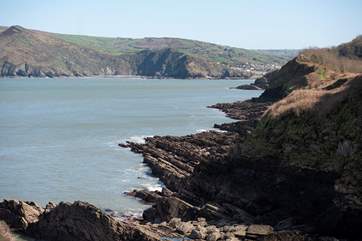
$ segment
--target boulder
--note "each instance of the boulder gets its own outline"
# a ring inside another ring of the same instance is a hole
[[[205,239],[207,235],[207,229],[203,227],[199,226],[199,227],[194,228],[191,233],[189,237],[193,239]]]
[[[6,222],[11,228],[21,230],[26,230],[29,224],[33,223],[38,221],[39,217],[43,212],[43,209],[33,202],[27,202],[15,200],[5,200],[0,203],[0,219]]]
[[[192,222],[181,222],[176,225],[176,230],[182,234],[187,235],[191,233],[193,231],[194,227],[191,223]]]
[[[258,225],[254,224],[252,225],[251,225],[247,228],[246,233],[249,236],[255,236],[253,235],[260,236],[268,235],[272,233],[273,233],[273,228],[271,226],[267,225]]]
[[[220,239],[221,237],[221,236],[220,232],[216,231],[209,233],[207,236],[206,240],[209,241],[216,241]]]
[[[235,236],[239,237],[243,237],[246,236],[246,231],[248,228],[247,226],[243,225],[239,225],[235,226],[235,228],[233,232]]]

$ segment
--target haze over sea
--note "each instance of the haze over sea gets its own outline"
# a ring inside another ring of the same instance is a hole
[[[127,150],[118,147],[118,143],[128,140],[141,141],[144,136],[161,135],[184,135],[212,128],[213,124],[233,121],[219,111],[205,107],[220,102],[229,102],[247,99],[259,95],[261,91],[250,91],[229,89],[229,87],[251,82],[251,80],[194,80],[118,78],[105,78],[94,77],[90,78],[56,78],[52,79],[24,78],[4,78],[0,80],[0,198],[12,199],[33,200],[43,205],[49,202],[84,200],[105,209],[110,209],[120,212],[139,212],[144,208],[143,204],[122,194],[135,188],[160,188],[161,186],[157,179],[148,175],[149,169],[142,164],[142,157]]]

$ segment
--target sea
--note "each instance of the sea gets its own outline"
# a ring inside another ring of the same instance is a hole
[[[150,79],[127,77],[90,77],[86,78],[0,78],[0,199],[11,199],[30,200],[44,206],[49,200],[56,203],[61,201],[72,202],[76,200],[87,201],[102,209],[121,215],[140,215],[147,205],[129,196],[124,193],[136,189],[145,188],[151,190],[160,190],[163,184],[156,178],[152,176],[141,155],[132,153],[129,149],[121,148],[117,144],[127,141],[142,143],[145,137],[157,135],[182,135],[200,132],[212,129],[215,123],[233,122],[218,110],[206,107],[213,104],[248,99],[260,95],[261,91],[253,90],[239,90],[230,88],[238,85],[251,83],[252,80],[165,79]]]

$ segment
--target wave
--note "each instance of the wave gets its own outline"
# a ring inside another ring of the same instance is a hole
[[[145,144],[145,138],[152,137],[154,136],[150,135],[141,135],[139,136],[132,136],[126,139],[125,141],[127,141],[139,144]]]
[[[211,129],[198,129],[197,128],[196,133],[200,133],[205,132]]]
[[[127,221],[127,220],[135,218],[136,219],[141,219],[142,217],[143,212],[144,208],[139,208],[141,209],[130,209],[122,211],[116,211],[108,209],[102,211],[116,219],[123,221]],[[149,205],[145,205],[145,207],[147,206],[151,206]]]
[[[163,185],[159,182],[157,183],[142,183],[141,186],[147,190],[150,191],[162,191]]]
[[[210,131],[219,132],[223,133],[227,131],[225,131],[220,129],[214,128],[210,128],[206,129],[198,129],[197,128],[196,133],[200,133]]]
[[[113,149],[120,150],[122,150],[122,148],[119,148],[119,144],[126,144],[127,142],[131,142],[139,144],[145,144],[145,138],[152,137],[154,136],[150,135],[141,135],[139,136],[132,136],[128,138],[124,139],[119,139],[114,141],[106,142],[105,145]]]

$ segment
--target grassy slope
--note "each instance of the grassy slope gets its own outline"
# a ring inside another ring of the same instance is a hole
[[[304,50],[294,59],[290,61],[279,70],[275,71],[264,76],[269,85],[265,92],[261,95],[264,98],[276,97],[276,99],[284,97],[294,90],[301,88],[323,88],[326,86],[339,79],[343,79],[355,76],[357,74],[362,73],[362,37],[360,36],[349,42],[332,48],[312,49]]]
[[[217,62],[233,65],[236,65],[247,62],[251,63],[264,64],[272,63],[277,64],[283,64],[296,55],[296,50],[250,50],[225,46],[199,41],[176,38],[144,38],[140,39],[120,38],[116,38],[98,37],[77,35],[59,34],[54,34],[58,37],[69,42],[77,44],[81,46],[95,49],[113,55],[134,53],[146,49],[151,49],[172,48],[183,53]]]
[[[210,76],[211,72],[218,72],[216,76],[238,77],[247,75],[254,71],[265,71],[276,68],[289,60],[295,52],[286,50],[250,50],[225,46],[199,41],[175,38],[147,38],[137,39],[100,37],[60,34],[26,29],[20,26],[15,26],[8,28],[16,34],[2,34],[0,44],[3,50],[0,54],[0,59],[8,61],[16,66],[26,63],[51,73],[72,74],[76,73],[80,75],[106,73],[128,74],[134,70],[132,63],[127,63],[147,49],[155,52],[171,48],[175,52],[189,56],[189,69],[193,74],[202,72],[204,76]],[[15,72],[8,65],[6,73]],[[5,33],[4,28],[0,28],[0,32]],[[156,59],[147,59],[151,63]],[[223,73],[223,69],[227,69],[227,73]]]
[[[138,39],[126,38],[119,38],[103,37],[80,35],[61,34],[53,33],[54,36],[71,43],[76,44],[82,47],[90,48],[108,54],[115,55],[136,53],[142,50],[149,49],[173,48],[177,51],[197,57],[206,59],[210,61],[236,66],[247,62],[255,64],[277,64],[281,65],[297,55],[298,51],[296,50],[251,50],[226,46],[200,41],[177,38],[142,38]],[[8,27],[0,26],[0,33]]]
[[[344,155],[349,155],[350,160],[361,158],[361,121],[362,59],[362,37],[358,37],[350,42],[330,49],[313,49],[302,52],[297,58],[291,61],[272,75],[270,86],[263,94],[268,92],[283,98],[270,107],[259,124],[257,130],[249,140],[250,148],[246,153],[263,156],[273,155],[278,159],[286,160],[298,165],[312,167],[328,167],[334,169],[329,164],[345,160]],[[339,153],[343,148],[348,149],[350,153],[344,154]],[[340,167],[340,162],[335,165]]]
[[[100,53],[92,49],[87,48],[83,48],[55,37],[51,34],[44,32],[28,30],[19,26],[14,26],[0,33],[0,64],[1,66],[6,61],[26,71],[25,63],[33,69],[41,69],[45,74],[47,72],[58,75],[84,75],[103,74],[107,71],[106,68],[112,68],[112,71],[122,71],[127,75],[128,71],[128,65],[124,59]],[[122,67],[126,68],[124,71]]]
[[[331,180],[323,179],[311,188],[318,190],[311,203],[328,215],[316,222],[325,223],[326,219],[334,222],[328,222],[326,227],[342,235],[361,237],[360,233],[362,205],[362,101],[362,38],[358,38],[348,43],[331,49],[311,50],[304,52],[295,59],[284,66],[281,70],[274,73],[271,80],[275,82],[265,91],[282,98],[270,107],[256,127],[240,146],[240,155],[246,159],[256,161],[265,160],[276,165],[275,171],[293,169],[296,176],[304,172],[312,173],[310,180],[316,180],[324,175],[328,175]],[[316,205],[318,199],[323,200],[323,206]],[[339,217],[327,216],[332,213],[337,213]],[[280,178],[277,185],[286,181]],[[310,204],[305,200],[306,211]],[[328,198],[328,192],[333,194]],[[329,208],[328,201],[332,204]]]

